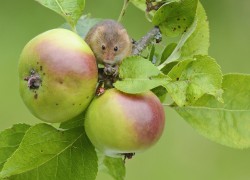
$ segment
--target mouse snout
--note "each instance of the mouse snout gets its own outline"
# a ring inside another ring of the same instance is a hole
[[[115,58],[114,54],[110,53],[106,53],[103,55],[103,59],[105,63],[113,64],[114,58]]]

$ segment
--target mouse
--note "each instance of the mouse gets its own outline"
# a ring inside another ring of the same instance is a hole
[[[114,73],[117,73],[117,66],[119,66],[123,59],[131,55],[132,51],[132,40],[129,36],[126,29],[119,23],[116,21],[109,19],[100,22],[95,25],[90,29],[85,38],[86,43],[89,45],[93,52],[97,60],[97,63],[102,64],[106,67],[113,67],[112,71],[114,71]]]

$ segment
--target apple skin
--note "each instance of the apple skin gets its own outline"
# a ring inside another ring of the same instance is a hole
[[[25,104],[33,115],[46,122],[55,123],[66,121],[78,115],[86,109],[94,95],[97,82],[98,74],[97,66],[95,56],[87,44],[76,34],[71,31],[64,29],[54,29],[45,32],[37,36],[27,43],[22,52],[20,57],[18,71],[19,69],[19,84],[20,94]],[[38,88],[28,88],[27,78],[31,76],[32,70],[42,80]]]
[[[90,140],[97,149],[109,156],[114,157],[118,157],[125,154],[138,152],[147,149],[158,141],[163,131],[165,122],[165,115],[163,107],[158,98],[151,92],[136,95],[123,93],[115,89],[109,89],[104,94],[99,97],[96,97],[91,103],[86,113],[85,128],[86,133]]]

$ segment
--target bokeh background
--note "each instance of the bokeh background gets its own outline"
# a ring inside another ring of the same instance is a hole
[[[182,119],[173,110],[166,108],[166,125],[164,135],[157,144],[146,152],[137,155],[126,163],[127,171],[126,180],[217,180],[250,180],[250,149],[242,150],[232,149],[212,142],[201,136],[197,133]],[[65,20],[53,12],[41,6],[33,0],[0,0],[0,130],[10,127],[15,123],[29,123],[33,124],[41,122],[30,114],[20,99],[18,91],[18,79],[17,68],[19,55],[24,45],[32,38],[42,32],[60,26]],[[232,0],[201,0],[206,10],[210,24],[211,40],[210,55],[216,59],[221,66],[224,73],[235,72],[250,73],[250,0],[244,0],[238,1]],[[85,13],[91,13],[93,17],[108,18],[117,19],[123,2],[115,0],[87,0]],[[151,25],[146,21],[143,13],[131,5],[128,10],[124,18],[123,23],[128,30],[131,36],[138,39],[150,29]],[[102,173],[98,175],[98,180],[112,180],[109,176]]]

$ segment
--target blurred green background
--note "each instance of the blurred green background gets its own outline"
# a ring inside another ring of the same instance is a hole
[[[225,180],[250,180],[250,150],[241,150],[233,149],[219,145],[208,140],[198,134],[182,119],[173,110],[166,108],[166,125],[164,135],[157,144],[146,152],[137,155],[126,163],[127,171],[126,180]],[[60,16],[36,3],[34,0],[1,0],[0,3],[0,130],[10,127],[15,123],[40,123],[37,119],[30,114],[20,99],[18,91],[18,79],[17,68],[19,55],[24,45],[32,38],[42,32],[60,26],[64,21]],[[250,62],[249,58],[250,48],[250,0],[244,0],[239,1],[229,0],[209,0],[211,1],[201,0],[207,12],[210,24],[211,40],[210,55],[216,59],[221,66],[224,73],[234,72],[249,73]],[[115,0],[87,0],[85,13],[90,13],[95,17],[117,19],[123,2]],[[131,36],[138,39],[150,29],[151,25],[146,21],[143,13],[131,5],[128,10],[124,18],[123,23],[128,30]],[[112,179],[107,175],[103,174],[99,174],[97,180],[107,180]]]

